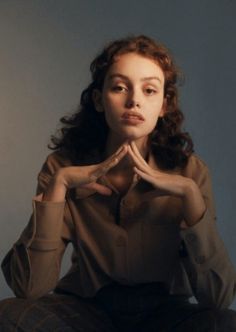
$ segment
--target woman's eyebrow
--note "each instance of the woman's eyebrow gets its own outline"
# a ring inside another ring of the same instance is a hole
[[[126,75],[115,73],[116,74],[112,74],[107,78],[110,80],[114,79],[115,78],[121,78],[128,81],[130,80]],[[161,83],[162,83],[161,79],[157,76],[150,76],[148,77],[144,77],[140,79],[142,81],[157,80]]]

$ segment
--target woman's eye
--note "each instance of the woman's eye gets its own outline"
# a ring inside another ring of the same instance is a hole
[[[115,86],[111,89],[114,91],[120,92],[124,92],[127,91],[127,88],[123,86]]]
[[[146,88],[145,91],[148,95],[151,95],[156,93],[157,91],[155,89],[151,88]]]

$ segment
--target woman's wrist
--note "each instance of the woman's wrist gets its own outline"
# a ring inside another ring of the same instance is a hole
[[[66,183],[62,171],[61,173],[60,171],[56,173],[51,180],[43,196],[43,199],[44,201],[61,202],[65,200],[67,189]]]
[[[202,195],[200,190],[198,186],[193,180],[189,179],[186,182],[185,186],[184,186],[182,199],[183,203],[183,211],[184,219],[188,226],[192,226],[196,224],[202,217],[206,209],[206,206]]]

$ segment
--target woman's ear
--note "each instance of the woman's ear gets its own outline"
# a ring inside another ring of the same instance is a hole
[[[102,103],[102,96],[101,92],[97,89],[94,89],[92,93],[92,97],[95,108],[97,112],[104,112],[103,106]]]
[[[167,107],[167,100],[165,97],[163,100],[163,103],[161,111],[159,115],[159,117],[163,117],[165,114]]]

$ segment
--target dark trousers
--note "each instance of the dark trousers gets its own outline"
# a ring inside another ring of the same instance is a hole
[[[17,298],[4,300],[0,302],[0,331],[3,332],[37,332],[75,332],[75,331],[86,332],[166,332],[236,332],[236,313],[231,310],[218,310],[206,307],[196,304],[190,304],[187,297],[169,295],[165,289],[156,283],[140,285],[136,287],[122,286],[118,284],[114,284],[103,288],[97,293],[96,297],[87,299],[58,291],[36,300],[21,299]]]

